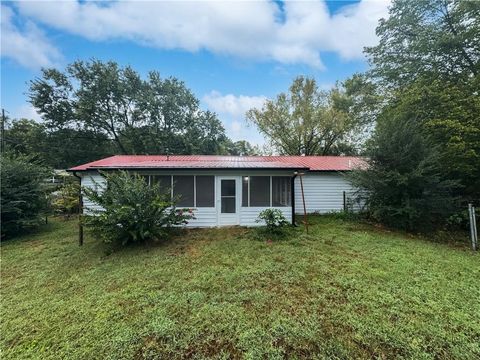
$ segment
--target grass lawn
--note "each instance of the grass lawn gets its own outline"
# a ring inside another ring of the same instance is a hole
[[[254,231],[240,228],[193,230],[162,244],[132,247],[108,253],[108,247],[89,236],[83,248],[76,245],[76,223],[56,220],[35,234],[4,243],[2,247],[1,300],[1,346],[3,359],[126,359],[225,358],[356,358],[469,359],[480,358],[480,254],[475,254],[466,247],[441,244],[329,217],[317,217],[307,236],[300,227],[289,239],[271,243],[254,238]]]

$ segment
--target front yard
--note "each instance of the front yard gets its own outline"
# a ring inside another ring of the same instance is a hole
[[[55,221],[34,235],[4,243],[2,247],[1,300],[1,346],[3,359],[91,359],[260,358],[446,358],[471,359],[480,357],[480,256],[464,247],[440,244],[351,222],[325,217],[317,217],[307,236],[300,227],[289,240],[266,242],[252,236],[253,231],[239,228],[192,230],[161,245],[132,247],[110,253],[107,246],[88,236],[83,248],[76,245],[76,222]]]

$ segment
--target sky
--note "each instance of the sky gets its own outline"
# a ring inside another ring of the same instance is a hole
[[[255,144],[264,144],[264,139],[253,126],[247,123],[244,115],[248,109],[261,106],[265,100],[287,90],[293,79],[299,75],[314,77],[321,89],[330,89],[335,83],[369,68],[362,48],[377,44],[375,32],[379,19],[387,17],[389,2],[385,0],[337,1],[312,0],[308,1],[112,1],[108,2],[66,0],[62,1],[1,1],[1,105],[11,118],[31,118],[41,121],[39,116],[27,101],[28,82],[38,76],[42,67],[55,67],[61,69],[73,61],[90,59],[113,60],[122,65],[130,65],[144,77],[150,70],[158,70],[162,77],[174,76],[183,81],[201,102],[201,107],[216,112],[223,123],[227,133],[233,140],[247,140]]]

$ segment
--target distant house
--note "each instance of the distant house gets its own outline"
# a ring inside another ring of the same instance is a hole
[[[344,206],[344,192],[352,192],[351,186],[343,174],[364,163],[359,157],[329,156],[263,156],[163,155],[121,155],[107,158],[71,168],[70,171],[81,177],[81,186],[92,187],[95,182],[101,184],[104,180],[99,172],[119,169],[132,171],[144,175],[151,186],[158,186],[171,192],[172,196],[179,197],[178,206],[194,208],[196,219],[189,222],[188,227],[208,227],[233,225],[252,226],[259,225],[255,221],[259,213],[266,208],[279,208],[290,222],[293,218],[293,214],[304,212],[300,177],[302,177],[306,211],[322,213],[342,210]],[[85,199],[85,209],[93,208],[94,204]]]

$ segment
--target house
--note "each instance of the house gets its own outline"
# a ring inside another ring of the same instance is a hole
[[[188,227],[206,227],[232,225],[255,226],[257,217],[262,210],[271,207],[281,210],[288,220],[292,221],[294,213],[304,213],[303,197],[305,201],[305,210],[309,213],[315,212],[322,213],[342,210],[345,205],[344,192],[352,192],[352,187],[343,175],[364,163],[361,158],[341,156],[226,156],[204,155],[118,155],[71,168],[69,171],[80,177],[82,186],[90,187],[105,181],[98,171],[127,170],[142,174],[151,186],[158,186],[171,192],[172,196],[179,197],[178,207],[195,208],[195,219],[190,221]],[[85,198],[84,207],[87,211],[95,206]]]

